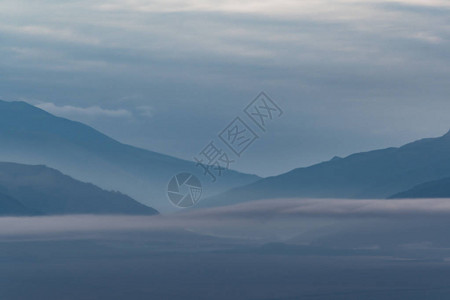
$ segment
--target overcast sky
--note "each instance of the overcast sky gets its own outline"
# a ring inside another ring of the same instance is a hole
[[[0,99],[26,101],[57,115],[84,122],[121,141],[190,160],[231,121],[237,116],[245,117],[242,111],[260,91],[264,91],[275,100],[284,111],[283,117],[270,122],[265,133],[254,129],[260,137],[235,164],[236,169],[265,176],[360,151],[399,145],[418,138],[443,135],[450,127],[450,2],[433,0],[377,1],[315,0],[305,1],[271,0],[246,1],[180,0],[145,1],[141,0],[121,0],[111,1],[1,0],[0,5]]]

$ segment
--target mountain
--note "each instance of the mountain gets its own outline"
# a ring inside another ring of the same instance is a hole
[[[118,192],[105,191],[92,184],[78,181],[56,170],[40,165],[35,166],[12,163],[2,163],[0,165],[0,214],[7,215],[19,215],[42,214],[48,215],[63,214],[116,214],[149,215],[157,214],[157,211],[149,207],[143,205],[129,197]]]
[[[84,124],[57,117],[25,102],[10,102],[0,101],[0,160],[28,164],[42,164],[54,168],[79,180],[90,182],[102,188],[109,190],[118,190],[145,204],[163,212],[176,210],[169,202],[166,195],[168,183],[173,176],[182,172],[188,172],[194,174],[202,181],[204,197],[216,194],[237,186],[248,184],[259,179],[257,176],[228,171],[214,183],[207,177],[203,175],[203,170],[193,162],[184,160],[123,144],[107,136]]]
[[[408,190],[394,195],[389,198],[393,199],[398,198],[450,198],[450,178],[444,178],[444,179],[428,182],[415,186]]]
[[[436,180],[450,176],[450,132],[441,137],[424,139],[399,147],[354,154],[344,158],[335,158],[329,161],[304,168],[299,168],[278,176],[270,177],[245,186],[236,188],[217,196],[206,199],[200,204],[204,207],[237,203],[252,200],[272,198],[306,197],[315,198],[385,198],[397,193],[404,191],[424,182]]]
[[[24,205],[18,200],[6,194],[2,193],[0,193],[0,216],[30,216],[37,215],[41,214],[41,213],[28,208]]]

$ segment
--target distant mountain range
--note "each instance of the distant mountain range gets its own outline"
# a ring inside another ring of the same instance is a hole
[[[450,198],[450,178],[444,178],[444,179],[428,182],[418,185],[408,190],[394,195],[389,198],[393,199],[398,198]]]
[[[438,138],[427,138],[399,147],[354,154],[344,158],[335,157],[331,160],[308,167],[295,169],[284,174],[263,179],[256,176],[228,170],[216,183],[212,183],[195,163],[123,144],[81,123],[54,116],[25,102],[0,102],[0,160],[40,166],[28,166],[4,163],[0,165],[0,215],[23,215],[79,213],[114,213],[149,214],[156,213],[153,209],[135,202],[132,198],[165,213],[175,210],[166,197],[167,186],[172,176],[184,172],[194,173],[202,180],[204,200],[196,207],[223,206],[247,201],[272,198],[306,197],[311,198],[361,198],[450,197],[450,133]],[[109,192],[104,190],[115,190],[125,193]],[[59,171],[42,166],[46,165]],[[83,183],[76,180],[93,183]]]
[[[73,214],[116,214],[139,215],[153,215],[159,213],[152,208],[148,207],[121,193],[103,190],[92,184],[78,181],[56,170],[40,165],[35,166],[12,163],[0,163],[0,215],[50,215]]]
[[[0,161],[14,162],[34,165],[41,164],[54,168],[79,180],[92,183],[104,189],[120,191],[143,203],[163,212],[176,210],[169,202],[166,195],[167,185],[171,178],[178,173],[185,172],[193,173],[199,177],[203,185],[203,196],[207,197],[227,190],[234,187],[251,183],[261,178],[254,175],[243,174],[235,171],[227,171],[215,183],[211,182],[210,178],[203,175],[203,170],[193,162],[184,160],[123,144],[107,136],[84,124],[57,117],[25,102],[10,102],[0,101]]]
[[[450,180],[436,181],[450,176],[450,132],[441,137],[424,139],[399,147],[354,154],[344,158],[338,158],[308,167],[295,169],[282,175],[262,179],[251,184],[236,188],[205,200],[199,204],[203,207],[225,205],[259,199],[299,197],[320,198],[385,198],[394,195],[403,197],[407,196],[416,197],[420,195],[437,196],[448,195]],[[431,180],[436,182],[420,185]],[[409,190],[410,191],[397,195],[396,194]]]

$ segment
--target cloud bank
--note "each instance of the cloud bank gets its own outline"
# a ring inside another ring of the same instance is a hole
[[[401,222],[418,218],[427,220],[444,219],[450,218],[450,199],[359,200],[331,199],[271,199],[224,207],[187,211],[171,215],[146,217],[138,216],[117,216],[79,215],[36,217],[0,217],[0,237],[54,235],[65,236],[63,235],[99,233],[103,232],[152,231],[189,230],[203,232],[219,230],[224,233],[231,229],[235,232],[244,232],[250,228],[258,228],[262,231],[268,230],[282,234],[283,229],[277,228],[278,224],[285,222],[291,224],[295,228],[295,232],[299,232],[298,224],[309,223],[314,224],[314,220],[325,220],[325,222],[319,222],[320,226],[330,223],[330,220],[343,221],[377,219],[395,220]]]

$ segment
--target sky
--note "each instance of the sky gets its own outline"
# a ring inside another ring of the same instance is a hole
[[[355,152],[400,145],[416,139],[442,135],[450,129],[450,46],[450,2],[430,0],[376,1],[319,0],[309,1],[275,0],[244,1],[180,0],[151,1],[135,0],[105,1],[1,0],[0,5],[0,99],[25,101],[57,115],[86,123],[122,142],[190,160],[212,140],[218,141],[218,135],[237,115],[250,124],[259,137],[234,164],[234,169],[263,176],[269,176]],[[270,121],[264,133],[245,118],[243,110],[261,91],[265,91],[284,112],[282,116]]]

